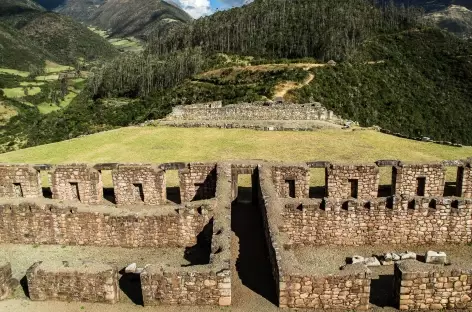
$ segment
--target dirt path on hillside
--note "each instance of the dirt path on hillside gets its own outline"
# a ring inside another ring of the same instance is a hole
[[[274,98],[274,99],[279,98],[284,98],[287,93],[292,90],[299,89],[307,85],[313,81],[315,77],[313,73],[309,72],[307,77],[302,83],[298,83],[293,81],[285,81],[279,84],[275,87]]]

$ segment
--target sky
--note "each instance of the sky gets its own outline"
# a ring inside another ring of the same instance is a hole
[[[252,2],[252,0],[174,0],[174,2],[180,6],[192,16],[192,17],[197,18],[205,15],[209,15],[213,13],[217,10],[222,10],[232,8],[230,7],[240,6],[246,3]]]

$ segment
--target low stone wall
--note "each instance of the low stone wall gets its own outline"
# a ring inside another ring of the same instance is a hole
[[[390,203],[388,198],[365,201],[352,200],[344,201],[326,199],[322,200],[285,200],[285,204],[282,214],[283,222],[282,231],[288,235],[292,244],[309,246],[314,245],[348,245],[359,246],[363,245],[406,244],[419,245],[431,243],[442,244],[464,244],[472,241],[472,199],[461,199],[455,200],[444,198],[413,198],[403,197],[398,200]]]
[[[44,263],[38,262],[28,269],[26,274],[30,299],[34,301],[46,301],[44,300],[91,302],[106,303],[112,304],[116,303],[119,299],[118,273],[117,269],[105,264],[89,263],[82,263],[52,262]]]
[[[25,202],[20,204],[0,203],[0,243],[31,244],[48,244],[71,245],[136,247],[179,247],[190,246],[196,242],[196,236],[208,222],[211,217],[208,212],[212,205],[182,208],[177,213],[174,207],[163,208],[159,211],[150,211],[138,213],[111,207],[70,207],[57,204],[37,204]]]
[[[166,204],[166,188],[165,171],[161,170],[157,166],[141,164],[120,164],[112,173],[116,204],[120,205],[139,204],[153,205]]]
[[[0,300],[4,300],[5,299],[11,294],[12,290],[12,274],[11,265],[8,263],[0,263]]]
[[[259,197],[259,206],[263,214],[263,224],[269,251],[269,256],[277,289],[278,303],[280,307],[321,309],[328,310],[356,310],[361,311],[369,309],[370,284],[371,279],[370,271],[362,265],[355,265],[349,266],[344,270],[328,275],[318,275],[304,270],[303,264],[299,263],[290,245],[290,239],[286,232],[282,231],[282,226],[284,221],[282,216],[283,206],[271,181],[273,173],[265,165],[258,169],[260,182]]]
[[[230,212],[232,199],[231,194],[231,165],[223,163],[218,165],[218,180],[216,188],[217,206],[214,211],[213,224],[211,242],[203,241],[210,244],[210,264],[202,266],[193,266],[178,268],[171,268],[156,264],[148,266],[140,276],[144,303],[145,306],[151,305],[212,305],[227,306],[231,305],[231,270],[230,266],[231,256],[230,248],[231,238]]]
[[[0,197],[5,198],[33,198],[42,196],[42,191],[39,171],[35,169],[30,165],[14,165],[0,164],[0,175],[1,179],[0,186]]]
[[[395,264],[395,296],[396,302],[400,310],[437,310],[450,309],[455,310],[459,309],[472,310],[472,265],[467,268],[461,268],[453,266],[447,266],[427,264],[414,260],[408,260]]]
[[[379,180],[379,168],[375,165],[333,165],[332,163],[326,171],[326,173],[328,196],[334,198],[347,198],[351,197],[358,198],[376,198],[378,194]]]
[[[223,106],[203,104],[198,104],[174,107],[172,113],[165,118],[168,120],[318,120],[341,121],[333,112],[326,109],[319,103],[297,104],[278,104],[257,102],[255,103],[243,103]]]
[[[370,274],[363,264],[348,265],[344,270],[335,275],[323,276],[316,276],[300,274],[286,274],[281,277],[280,288],[280,306],[286,306],[292,308],[306,308],[330,310],[347,310],[364,311],[369,310],[369,305],[371,278]]]

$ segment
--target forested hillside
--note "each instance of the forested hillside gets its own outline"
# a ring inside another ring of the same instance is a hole
[[[472,43],[436,28],[427,22],[422,9],[408,6],[396,6],[393,1],[382,1],[376,6],[372,0],[256,0],[254,3],[199,19],[187,24],[175,23],[170,30],[152,32],[147,48],[143,53],[123,54],[91,71],[88,87],[65,108],[43,116],[34,113],[12,117],[3,128],[2,145],[21,136],[23,147],[58,141],[90,133],[164,117],[173,105],[215,100],[223,100],[225,104],[266,99],[272,97],[275,85],[281,80],[304,81],[307,71],[288,69],[253,73],[244,70],[244,66],[272,63],[317,63],[335,59],[337,66],[309,69],[315,77],[308,86],[289,94],[290,98],[300,102],[319,101],[343,117],[359,121],[364,126],[376,125],[405,134],[458,142],[472,145],[470,118]],[[220,76],[201,74],[209,71],[218,72]]]

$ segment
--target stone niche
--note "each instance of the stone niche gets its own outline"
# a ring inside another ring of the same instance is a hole
[[[400,310],[425,310],[425,311],[450,309],[455,310],[472,310],[472,265],[467,268],[457,267],[453,265],[449,266],[427,264],[414,260],[406,260],[395,264],[394,281],[395,299],[397,306]]]
[[[331,164],[327,170],[327,190],[329,198],[350,198],[367,199],[376,198],[378,194],[379,180],[379,168],[375,165],[341,165]]]
[[[165,204],[166,200],[166,190],[165,171],[156,166],[143,164],[123,164],[116,167],[112,173],[116,204],[120,205],[133,204],[139,204],[154,205]]]
[[[0,263],[0,300],[3,300],[7,298],[12,292],[12,282],[13,284],[11,265],[8,263]]]
[[[0,197],[7,198],[35,198],[43,196],[39,171],[35,169],[30,165],[12,165],[0,164]]]
[[[215,197],[217,176],[216,163],[207,164],[205,163],[190,163],[185,169],[179,170],[181,201],[182,203],[191,201],[209,199]]]
[[[43,301],[50,300],[71,302],[72,301],[115,304],[119,299],[118,270],[110,265],[97,263],[90,263],[59,261],[55,262],[46,262],[48,263],[37,262],[27,270],[26,274],[30,299],[34,301]]]
[[[310,177],[309,170],[308,166],[304,165],[283,166],[279,165],[274,165],[272,168],[272,173],[273,181],[277,195],[282,198],[309,198],[309,185]]]
[[[404,195],[409,196],[442,197],[444,193],[446,168],[441,164],[405,164],[401,163],[397,166],[394,166],[392,175],[393,179],[394,194],[398,196]]]
[[[101,176],[101,172],[86,164],[72,164],[68,165],[59,165],[54,168],[54,171],[49,174],[52,196],[53,199],[77,201],[88,204],[96,204],[101,202],[103,198],[103,185]]]

